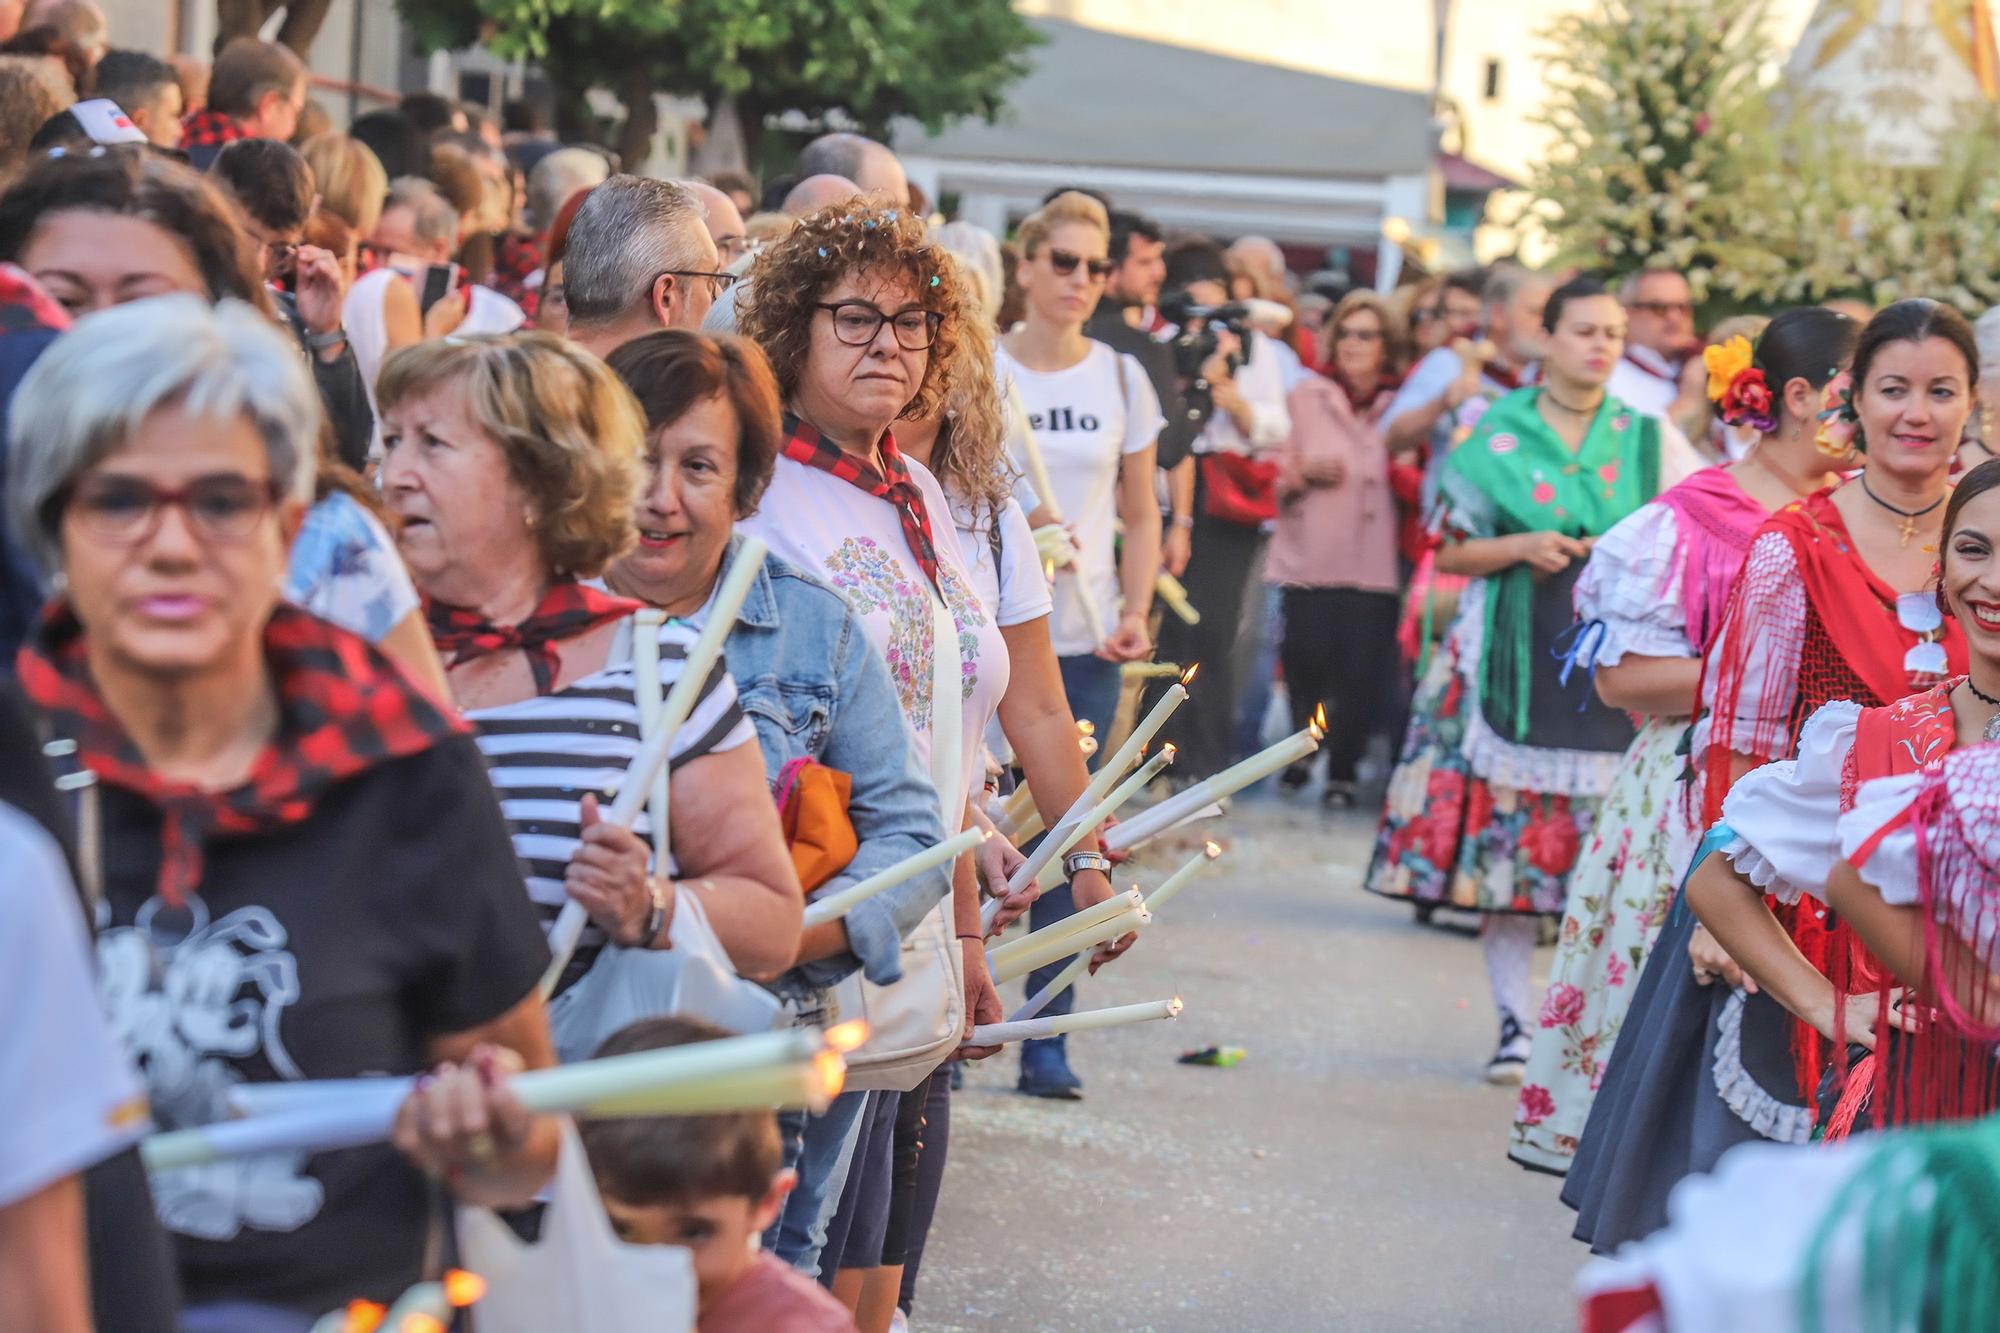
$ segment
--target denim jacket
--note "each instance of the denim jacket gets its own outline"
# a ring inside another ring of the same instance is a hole
[[[915,749],[887,668],[839,593],[772,555],[759,571],[724,647],[725,662],[759,740],[771,783],[795,758],[810,758],[853,777],[849,811],[859,848],[851,864],[814,895],[836,892],[944,839],[935,789]],[[799,964],[771,987],[788,998],[830,987],[860,968],[868,980],[884,986],[900,979],[901,941],[950,890],[950,866],[920,874],[857,906],[845,918],[852,953]],[[732,538],[724,569],[740,547],[741,536]]]

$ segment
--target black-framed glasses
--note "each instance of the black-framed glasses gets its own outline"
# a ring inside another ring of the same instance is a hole
[[[1116,264],[1108,258],[1097,258],[1086,260],[1073,252],[1057,248],[1050,248],[1047,253],[1051,269],[1059,276],[1068,276],[1074,273],[1080,264],[1084,265],[1091,279],[1097,281],[1104,281],[1116,270]]]
[[[836,339],[849,346],[866,346],[874,342],[885,323],[892,325],[898,346],[910,351],[925,350],[934,343],[943,318],[941,313],[911,305],[893,313],[885,313],[869,302],[854,299],[835,302],[818,302],[815,307],[830,312]]]
[[[276,481],[226,473],[201,476],[178,488],[159,487],[141,478],[107,474],[87,479],[78,486],[65,505],[87,533],[104,541],[127,545],[143,543],[154,535],[168,506],[180,508],[199,537],[209,541],[238,542],[250,536],[265,513],[277,502],[283,491]]]
[[[1336,329],[1334,336],[1334,342],[1355,341],[1366,343],[1377,343],[1383,341],[1384,335],[1382,330],[1350,327]]]
[[[715,297],[719,298],[739,281],[739,275],[722,272],[663,270],[655,275],[655,282],[659,276],[671,276],[683,278],[705,278],[712,281]]]

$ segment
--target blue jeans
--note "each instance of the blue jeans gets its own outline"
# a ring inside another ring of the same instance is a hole
[[[842,1192],[850,1168],[866,1092],[848,1092],[837,1097],[824,1112],[816,1115],[800,1110],[780,1112],[778,1119],[785,1167],[797,1170],[798,1179],[777,1222],[763,1235],[763,1246],[807,1278],[817,1278],[831,1216]]]
[[[1108,741],[1123,684],[1120,665],[1094,656],[1059,657],[1059,667],[1073,716],[1093,722],[1100,743]],[[1030,908],[1029,928],[1038,930],[1068,917],[1075,911],[1068,882],[1045,891]],[[1065,959],[1032,972],[1027,979],[1027,993],[1031,995],[1056,976],[1069,960]],[[1076,986],[1071,987],[1041,1010],[1045,1015],[1067,1014],[1074,1009]]]

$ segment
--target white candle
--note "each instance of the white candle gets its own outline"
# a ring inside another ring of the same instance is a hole
[[[613,1099],[683,1090],[775,1066],[809,1062],[824,1050],[851,1049],[856,1035],[843,1025],[831,1030],[789,1029],[581,1062],[514,1075],[510,1080],[522,1104],[533,1113],[576,1112]],[[283,1151],[313,1153],[377,1142],[388,1139],[396,1111],[413,1086],[414,1078],[384,1078],[380,1091],[368,1097],[344,1086],[323,1105],[305,1104],[267,1115],[153,1135],[141,1143],[142,1157],[149,1170],[160,1171],[248,1154]]]
[[[1167,1000],[973,1027],[967,1045],[990,1046],[1143,1022],[1178,1018],[1183,1005],[1178,997]]]
[[[1176,748],[1168,744],[1098,803],[1072,822],[1065,815],[1064,823],[1038,846],[1037,853],[1043,853],[1054,843],[1053,852],[1029,858],[1009,879],[1008,892],[1019,892],[1032,880],[1039,867],[1065,854],[1129,800],[1157,774],[1174,761]]]
[[[988,952],[989,964],[999,964],[1031,948],[1087,930],[1104,921],[1144,906],[1143,896],[1135,888],[1115,893],[1100,902],[1031,933],[995,946]]]
[[[989,835],[983,828],[969,828],[953,837],[921,851],[846,888],[816,899],[805,908],[802,928],[810,928],[840,919],[855,906],[917,875],[952,861],[983,843]]]
[[[1015,1011],[1006,1018],[1009,1023],[1020,1022],[1036,1017],[1054,999],[1077,982],[1085,973],[1094,955],[1094,951],[1078,954],[1046,985],[1029,998]]]
[[[1204,844],[1204,848],[1180,867],[1145,900],[1146,909],[1154,915],[1177,895],[1193,877],[1221,854],[1221,848],[1211,841]]]
[[[1093,949],[1143,927],[1151,920],[1150,916],[1143,907],[1130,910],[1081,932],[1055,939],[1011,957],[998,966],[989,965],[992,978],[996,985],[1015,979],[1039,968],[1067,958],[1074,953]]]
[[[1121,665],[1121,675],[1125,680],[1137,679],[1142,680],[1181,675],[1183,669],[1177,663],[1132,661]]]
[[[1184,586],[1175,576],[1163,570],[1157,575],[1155,589],[1156,597],[1172,610],[1183,622],[1191,626],[1199,624],[1201,620],[1200,612],[1191,604]]]
[[[642,743],[629,766],[605,821],[628,828],[652,792],[655,776],[664,770],[673,739],[687,719],[734,625],[750,587],[769,550],[759,537],[745,535],[712,603],[707,621],[685,657],[680,674],[661,707],[656,731]],[[564,904],[548,936],[552,960],[542,979],[541,992],[546,999],[569,963],[588,917],[581,905],[573,900]],[[664,823],[653,831],[657,866],[667,865],[670,833]]]
[[[1112,829],[1105,839],[1108,850],[1127,851],[1206,807],[1317,751],[1320,733],[1315,724],[1164,801]]]

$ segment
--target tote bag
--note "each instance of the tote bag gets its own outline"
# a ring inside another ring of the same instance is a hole
[[[486,1280],[486,1293],[471,1312],[475,1333],[598,1333],[602,1330],[644,1330],[648,1333],[688,1333],[695,1328],[697,1288],[690,1251],[682,1247],[628,1244],[614,1234],[602,1206],[576,1128],[564,1117],[559,1161],[537,1242],[524,1242],[493,1211],[469,1205],[457,1209],[457,1230],[463,1265]]]
[[[840,1019],[863,1018],[871,1025],[869,1041],[847,1058],[847,1090],[910,1091],[959,1046],[965,1019],[963,961],[956,936],[949,892],[902,941],[900,980],[885,988],[853,975],[835,989],[834,1002]],[[962,677],[957,627],[941,596],[933,600],[934,672],[933,676],[931,774],[942,805],[951,805],[962,781]],[[963,799],[941,812],[947,837],[957,834],[963,819]]]

